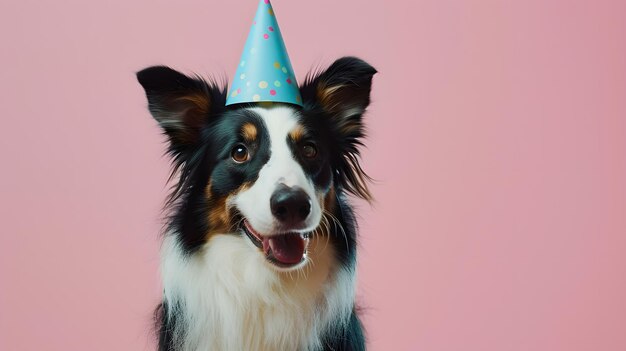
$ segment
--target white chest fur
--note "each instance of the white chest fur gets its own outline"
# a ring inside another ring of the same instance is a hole
[[[346,323],[353,306],[355,275],[338,267],[332,245],[324,238],[312,237],[309,247],[309,262],[302,270],[293,272],[277,272],[247,239],[236,234],[214,235],[197,253],[188,258],[182,255],[174,237],[168,235],[164,242],[162,257],[162,275],[164,287],[164,298],[169,306],[180,306],[180,311],[172,310],[166,311],[177,315],[178,324],[174,331],[174,339],[178,349],[188,351],[221,350],[316,350],[321,347],[319,337],[333,324]]]

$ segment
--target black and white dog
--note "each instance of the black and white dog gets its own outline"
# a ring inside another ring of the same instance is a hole
[[[170,213],[162,249],[163,300],[156,312],[160,350],[365,350],[364,333],[355,309],[356,223],[346,195],[351,194],[369,200],[368,178],[359,164],[359,151],[364,133],[362,117],[369,104],[372,79],[377,70],[358,58],[346,57],[336,61],[325,71],[311,75],[300,88],[304,107],[275,103],[242,104],[225,107],[226,90],[197,77],[189,77],[164,66],[150,67],[136,74],[146,93],[151,114],[159,123],[168,139],[173,165],[172,175],[177,181],[167,204]]]

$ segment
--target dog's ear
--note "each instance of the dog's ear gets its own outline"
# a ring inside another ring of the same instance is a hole
[[[304,105],[304,109],[326,116],[336,147],[334,169],[339,184],[349,192],[367,200],[372,200],[367,186],[369,178],[358,163],[359,153],[358,147],[362,145],[361,139],[365,136],[362,117],[370,102],[370,94],[373,75],[378,72],[371,65],[360,59],[353,57],[344,57],[337,60],[324,71],[308,77],[301,88]]]
[[[195,145],[199,140],[201,130],[208,120],[224,103],[224,95],[214,84],[210,84],[198,77],[191,78],[168,67],[162,66],[153,66],[145,69],[137,73],[137,79],[144,89],[146,93],[149,105],[149,110],[170,140],[170,152],[176,157]]]

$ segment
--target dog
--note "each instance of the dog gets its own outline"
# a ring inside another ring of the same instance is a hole
[[[357,226],[348,196],[371,200],[368,184],[370,179],[361,167],[359,151],[365,137],[363,116],[369,104],[372,79],[376,71],[371,65],[356,57],[345,57],[337,60],[326,69],[310,73],[300,88],[303,107],[282,103],[248,103],[225,106],[227,91],[214,81],[185,75],[165,66],[149,67],[137,73],[137,78],[146,93],[150,113],[157,121],[166,137],[173,167],[170,179],[175,181],[165,207],[168,211],[167,224],[163,237],[161,267],[163,298],[155,313],[159,351],[235,350],[365,350],[365,336],[355,305]]]

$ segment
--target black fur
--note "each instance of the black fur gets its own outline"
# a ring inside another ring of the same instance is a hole
[[[348,324],[346,328],[337,328],[334,333],[323,336],[322,342],[325,351],[362,351],[366,350],[365,337],[362,325],[355,310],[353,310]]]
[[[168,230],[176,234],[186,253],[191,256],[204,242],[211,227],[206,215],[213,204],[206,198],[206,188],[210,181],[212,195],[225,196],[246,182],[254,182],[261,168],[269,158],[269,137],[258,117],[242,108],[252,106],[248,104],[225,107],[226,89],[196,77],[191,78],[164,66],[146,68],[136,75],[146,92],[151,113],[161,126],[168,139],[169,145],[168,151],[173,160],[172,178],[178,178],[167,202],[170,214]],[[340,264],[353,272],[356,267],[357,225],[346,195],[351,194],[367,199],[372,199],[365,182],[369,179],[358,162],[364,131],[361,116],[369,104],[372,77],[377,71],[359,58],[347,57],[338,60],[322,73],[309,77],[301,87],[304,106],[300,111],[301,121],[308,133],[301,142],[313,142],[318,146],[319,154],[315,160],[299,158],[299,162],[318,188],[325,191],[335,190],[335,204],[332,214],[339,221],[331,225],[329,235],[335,247]],[[325,350],[365,350],[365,338],[357,313],[353,311],[347,328],[338,323],[335,329],[322,337]],[[253,147],[253,158],[245,165],[233,165],[229,152],[241,137],[235,133],[246,122],[253,123],[258,131],[257,143]],[[177,306],[159,305],[155,313],[156,317],[160,351],[174,351],[171,334],[177,321],[164,311]],[[320,98],[320,92],[329,88],[332,93]],[[293,150],[298,148],[297,141],[288,140]]]

